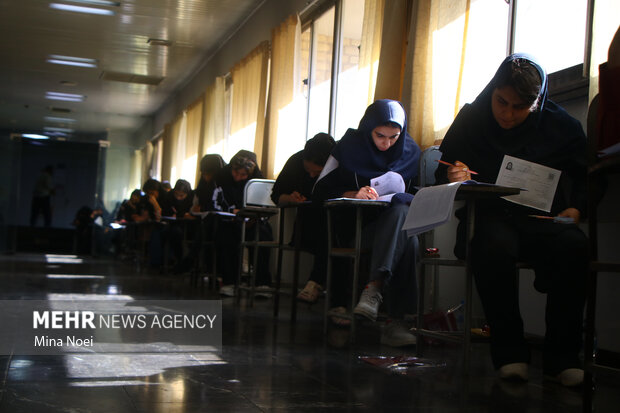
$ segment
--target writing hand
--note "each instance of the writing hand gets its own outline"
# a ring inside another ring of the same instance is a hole
[[[447,177],[450,182],[460,182],[472,179],[471,178],[471,174],[467,165],[459,161],[455,161],[453,166],[449,166],[447,169]]]
[[[377,191],[373,188],[369,186],[365,186],[361,188],[360,189],[355,196],[356,199],[366,199],[375,200],[379,197]]]
[[[306,197],[296,191],[295,191],[290,194],[290,195],[293,202],[300,202],[298,203],[304,202],[306,201]]]
[[[557,217],[568,217],[572,218],[575,224],[579,223],[580,219],[580,212],[578,209],[574,208],[567,208],[559,213]]]

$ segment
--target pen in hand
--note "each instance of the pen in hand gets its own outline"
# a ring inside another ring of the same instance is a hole
[[[449,166],[457,167],[457,166],[451,163],[441,160],[436,160],[436,161],[442,164]],[[467,170],[467,171],[472,174],[477,175],[478,173],[470,169]]]

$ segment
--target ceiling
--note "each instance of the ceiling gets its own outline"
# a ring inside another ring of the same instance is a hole
[[[264,0],[121,0],[112,5],[88,5],[86,1],[98,3],[103,0],[0,0],[0,121],[0,130],[23,133],[67,134],[67,139],[92,134],[106,137],[110,134],[131,135],[197,70]],[[95,59],[96,67],[80,67],[49,63],[50,55]],[[110,10],[114,15],[98,15],[55,9],[49,6],[53,3]],[[84,102],[75,102],[46,99],[46,92],[84,95]],[[170,42],[169,46],[159,44],[151,38]]]

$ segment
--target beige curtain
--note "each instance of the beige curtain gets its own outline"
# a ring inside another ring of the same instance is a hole
[[[377,74],[379,67],[383,24],[385,0],[365,0],[362,34],[360,49],[360,58],[359,65],[360,79],[363,74],[368,83],[368,96],[366,106],[372,103],[374,99],[377,81]]]
[[[161,161],[162,159],[161,170],[161,180],[170,180],[170,173],[172,166],[172,151],[173,147],[172,136],[172,124],[169,123],[165,125],[164,130],[162,137],[162,154]]]
[[[615,33],[618,29],[620,25],[620,2],[617,0],[596,0],[595,3],[593,27],[592,40],[592,47],[590,57],[591,61],[590,68],[589,101],[590,103],[598,92],[599,65],[607,61],[608,51],[611,42]]]
[[[270,79],[267,134],[262,148],[263,156],[261,166],[264,175],[271,178],[279,172],[290,155],[299,150],[304,145],[305,137],[303,128],[305,116],[305,109],[304,100],[302,95],[299,65],[301,30],[301,25],[298,15],[293,15],[280,25],[272,30],[272,45],[270,71]]]
[[[152,163],[153,149],[151,142],[146,142],[145,146],[141,150],[141,172],[140,174],[142,182],[143,182],[150,178],[151,166]]]
[[[200,154],[200,158],[206,154],[219,154],[223,156],[224,152],[224,145],[228,135],[228,120],[226,108],[226,81],[224,76],[216,77],[215,82],[208,87],[205,94],[205,125]]]
[[[142,178],[142,150],[135,150],[131,158],[130,174],[129,183],[129,192],[136,188],[142,188],[143,181]],[[128,193],[124,196],[128,197]]]
[[[166,179],[170,181],[172,185],[179,178],[182,165],[182,157],[185,153],[184,138],[185,132],[184,123],[185,125],[186,114],[182,113],[174,120],[171,126],[167,150],[169,154],[170,163],[167,177],[162,176],[162,179]]]
[[[204,126],[203,122],[204,116],[204,94],[197,100],[188,107],[186,119],[186,133],[185,152],[183,162],[181,177],[189,182],[195,188],[198,167],[201,136],[205,135],[203,130]]]
[[[507,33],[507,3],[493,0],[420,0],[413,3],[411,11],[405,63],[402,100],[408,112],[408,130],[412,137],[424,148],[440,142],[463,104],[472,101],[488,82],[506,54],[506,41],[504,36],[489,37],[487,33]]]
[[[392,0],[385,3],[383,14],[382,31],[379,32],[381,45],[376,84],[374,95],[374,100],[387,98],[390,99],[401,100],[402,82],[403,81],[407,34],[409,19],[408,19],[411,0]]]
[[[247,56],[234,66],[231,73],[233,83],[231,121],[230,129],[231,134],[226,150],[233,154],[241,149],[253,150],[257,155],[259,165],[261,165],[263,156],[262,152],[265,127],[265,117],[267,82],[267,73],[269,58],[269,43],[265,40]]]

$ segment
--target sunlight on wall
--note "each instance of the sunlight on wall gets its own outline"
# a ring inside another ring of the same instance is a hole
[[[298,120],[304,118],[304,112],[305,108],[303,95],[298,95],[291,103],[278,111],[278,119],[277,142],[275,154],[274,170],[275,176],[279,173],[290,156],[295,153],[304,148],[305,142],[305,136],[303,132],[302,123]]]
[[[433,82],[433,114],[435,131],[439,131],[449,126],[452,122],[454,118],[454,104],[456,97],[458,82],[458,71],[461,61],[462,42],[454,39],[462,39],[463,28],[464,24],[464,15],[462,15],[444,26],[440,29],[433,32],[432,39],[432,78],[439,80]]]
[[[188,181],[194,187],[194,182],[196,178],[197,154],[194,155],[184,160],[182,166],[182,172],[180,178]],[[171,185],[174,185],[175,180]]]
[[[225,161],[228,163],[231,158],[241,149],[248,150],[254,152],[254,146],[256,126],[256,121],[231,135],[229,139],[224,144],[224,149],[221,154]]]

